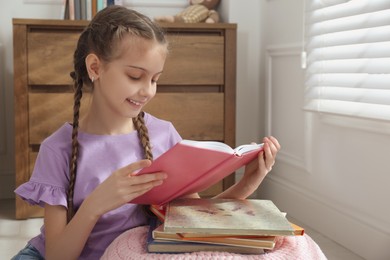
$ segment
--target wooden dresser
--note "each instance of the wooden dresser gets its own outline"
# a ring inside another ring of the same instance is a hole
[[[148,105],[145,110],[157,117],[171,121],[183,138],[198,140],[217,140],[235,146],[236,68],[236,24],[161,24],[166,29],[170,46],[170,53],[165,65],[164,72],[159,81],[157,96]],[[72,57],[80,33],[88,21],[48,20],[13,19],[14,72],[15,149],[16,187],[29,180],[39,148],[40,143],[64,123],[71,120],[73,102],[72,83],[69,73],[72,69]],[[30,206],[18,197],[16,201],[16,218],[21,219],[31,217],[42,216],[42,208]],[[211,196],[220,192],[235,183],[232,175],[203,193],[202,196]]]

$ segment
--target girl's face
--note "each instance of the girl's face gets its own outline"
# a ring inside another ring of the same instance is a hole
[[[163,70],[167,52],[166,46],[152,41],[139,38],[134,39],[134,36],[125,36],[117,46],[118,50],[114,51],[116,58],[109,62],[104,64],[102,69],[99,74],[99,78],[94,87],[94,99],[97,98],[102,112],[108,116],[119,116],[128,118],[132,118],[137,116],[145,105],[155,96],[156,92],[157,82]]]

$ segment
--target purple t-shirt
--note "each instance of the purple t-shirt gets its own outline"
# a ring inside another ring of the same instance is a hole
[[[144,158],[143,151],[136,130],[131,133],[116,135],[95,135],[79,132],[78,138],[80,147],[79,154],[77,175],[74,194],[74,203],[76,210],[85,198],[101,183],[116,170]],[[16,188],[15,193],[30,203],[42,206],[46,203],[52,205],[60,205],[67,207],[66,194],[69,182],[69,163],[71,151],[71,140],[72,126],[68,122],[42,142],[32,175],[29,181]],[[146,217],[138,205],[132,204],[127,204],[103,215],[95,225],[87,241],[79,259],[99,259],[107,247],[118,235],[131,228],[146,224]],[[154,117],[149,114],[145,113],[145,123],[148,129],[154,159],[159,156],[182,139],[171,123]],[[38,249],[43,256],[45,255],[45,235],[43,226],[39,235],[30,240],[31,244]]]

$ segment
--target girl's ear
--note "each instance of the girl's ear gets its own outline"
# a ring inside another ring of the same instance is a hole
[[[100,60],[96,54],[91,53],[89,54],[88,54],[85,60],[86,66],[87,71],[90,79],[93,81],[93,80],[97,80],[99,77],[99,70],[102,64],[101,64]]]

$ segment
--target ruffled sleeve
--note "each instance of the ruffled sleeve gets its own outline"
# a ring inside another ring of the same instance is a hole
[[[63,188],[41,183],[39,183],[32,181],[30,181],[18,187],[14,192],[19,195],[22,199],[26,201],[32,205],[38,205],[44,207],[45,203],[52,205],[61,205],[67,208],[66,192]]]
[[[66,195],[69,184],[69,177],[68,177],[70,146],[69,141],[62,137],[66,134],[58,131],[42,143],[37,157],[32,175],[29,181],[19,186],[14,192],[26,201],[33,205],[37,205],[44,206],[45,203],[52,205],[61,205],[67,207],[67,197]]]

